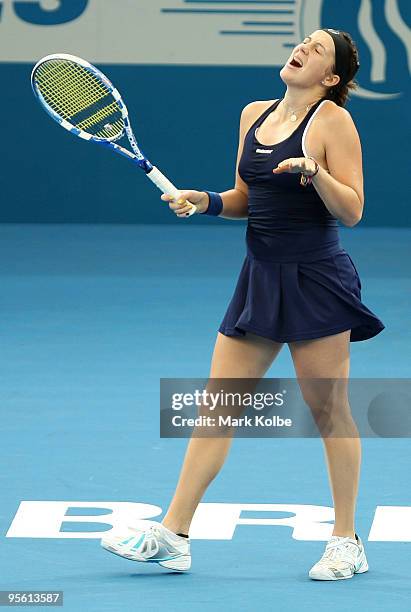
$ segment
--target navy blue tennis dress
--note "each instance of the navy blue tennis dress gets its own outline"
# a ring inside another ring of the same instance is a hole
[[[312,184],[305,187],[300,185],[300,174],[283,173],[276,176],[272,171],[280,162],[288,158],[305,156],[305,135],[314,116],[321,104],[321,100],[312,107],[303,121],[288,138],[275,145],[262,145],[257,139],[255,131],[279,104],[280,99],[266,110],[247,132],[238,172],[248,186],[248,224],[246,237],[247,251],[234,294],[218,331],[228,336],[242,336],[249,332],[283,343],[323,337],[351,329],[350,341],[366,340],[384,330],[384,324],[361,302],[361,284],[355,265],[340,243],[337,219],[329,212]]]

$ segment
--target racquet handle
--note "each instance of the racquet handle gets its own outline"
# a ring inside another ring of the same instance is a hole
[[[151,171],[145,175],[165,194],[170,194],[176,201],[180,198],[181,192],[161,173],[157,167],[153,167]],[[188,214],[189,217],[196,212],[197,208],[196,206],[187,200],[187,203],[191,205],[191,209]]]

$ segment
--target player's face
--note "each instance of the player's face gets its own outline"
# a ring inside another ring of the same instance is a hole
[[[320,83],[323,78],[329,74],[331,74],[335,59],[335,54],[334,43],[331,36],[323,31],[319,30],[314,32],[308,36],[292,50],[291,54],[280,73],[281,78],[288,84],[298,84],[302,86],[308,86]]]

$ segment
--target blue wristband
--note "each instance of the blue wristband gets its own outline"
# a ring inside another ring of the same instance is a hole
[[[219,193],[206,191],[209,197],[209,204],[207,209],[203,214],[209,215],[216,216],[220,215],[223,209],[223,202],[221,197]]]

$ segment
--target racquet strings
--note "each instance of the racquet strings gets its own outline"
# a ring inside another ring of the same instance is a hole
[[[57,58],[48,60],[38,67],[34,76],[34,82],[48,106],[58,115],[77,128],[99,138],[115,140],[122,136],[124,129],[124,123],[120,107],[108,88],[98,77],[81,65],[69,60]]]

